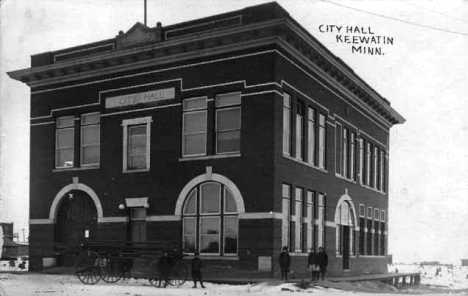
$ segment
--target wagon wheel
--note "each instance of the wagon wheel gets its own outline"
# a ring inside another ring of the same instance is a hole
[[[147,277],[151,285],[155,287],[158,287],[159,285],[160,278],[158,270],[158,262],[157,260],[153,260],[147,268]]]
[[[174,267],[171,280],[173,285],[176,286],[174,285],[180,286],[184,284],[187,279],[189,275],[188,269],[187,265],[182,262],[178,262]]]
[[[82,283],[87,284],[91,284],[89,285],[96,284],[100,279],[100,265],[101,259],[99,255],[95,252],[91,251],[84,251],[79,254],[76,260],[75,267],[75,272]]]
[[[101,267],[100,272],[101,270],[100,276],[103,281],[107,283],[115,283],[119,281],[123,276],[124,272],[124,266],[125,264],[123,260],[119,258],[113,258],[107,257],[109,258],[105,258],[101,259]]]

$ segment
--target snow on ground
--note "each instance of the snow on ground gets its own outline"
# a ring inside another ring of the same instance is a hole
[[[339,283],[335,284],[327,281],[323,284],[329,287],[314,286],[304,290],[299,288],[296,284],[277,281],[252,285],[233,285],[206,283],[206,289],[193,289],[191,280],[180,287],[170,286],[166,289],[156,288],[150,285],[146,279],[127,279],[114,284],[108,284],[101,281],[94,285],[85,285],[79,281],[77,277],[72,275],[56,275],[29,273],[0,273],[0,296],[39,296],[43,295],[66,296],[102,295],[123,296],[151,296],[155,295],[192,296],[247,296],[303,295],[332,296],[336,295],[341,296],[361,295],[368,296],[377,294],[382,296],[391,295],[406,295],[410,294],[439,296],[444,295],[468,295],[468,280],[466,276],[468,272],[468,268],[455,267],[451,270],[444,266],[439,276],[435,277],[436,267],[424,267],[405,265],[396,265],[389,268],[389,272],[394,272],[397,267],[399,272],[414,272],[421,271],[422,277],[422,283],[420,287],[411,287],[398,290],[392,287],[388,287],[379,282]]]

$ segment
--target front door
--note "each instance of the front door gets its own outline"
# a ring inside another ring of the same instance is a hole
[[[343,258],[343,269],[345,270],[349,270],[349,266],[350,248],[350,227],[348,226],[342,226],[343,228],[343,238],[342,242]]]
[[[55,245],[58,253],[64,256],[59,256],[58,265],[73,265],[72,261],[68,262],[66,254],[69,253],[78,251],[81,247],[81,243],[87,239],[92,239],[96,237],[97,225],[97,211],[94,203],[90,196],[81,191],[71,191],[62,198],[57,214],[57,218],[55,226]]]
[[[146,209],[144,208],[133,208],[131,210],[130,229],[130,233],[129,237],[132,242],[145,242],[146,240]]]

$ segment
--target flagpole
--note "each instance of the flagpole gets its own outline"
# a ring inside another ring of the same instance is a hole
[[[147,23],[147,0],[144,0],[144,24],[146,27]]]

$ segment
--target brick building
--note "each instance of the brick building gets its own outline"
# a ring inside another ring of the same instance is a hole
[[[76,47],[33,55],[31,59],[31,68],[10,72],[10,77],[28,84],[31,89],[30,228],[30,268],[36,271],[56,256],[57,245],[71,249],[84,239],[148,241],[162,240],[179,244],[188,256],[198,249],[205,261],[249,271],[278,272],[277,257],[283,245],[289,246],[292,257],[292,269],[296,275],[305,272],[307,253],[323,245],[330,257],[329,274],[336,275],[384,272],[386,268],[387,243],[389,128],[405,120],[379,94],[294,20],[280,5],[275,2],[169,26],[157,25],[151,28],[138,23],[125,33],[121,32],[114,38]]]

